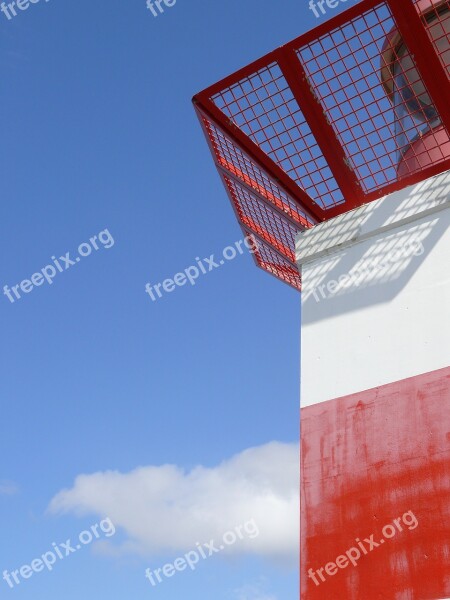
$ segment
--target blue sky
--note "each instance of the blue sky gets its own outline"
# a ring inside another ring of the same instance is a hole
[[[288,497],[290,484],[279,475],[295,450],[298,434],[299,294],[256,268],[248,253],[153,303],[143,286],[163,280],[243,238],[214,167],[190,101],[194,93],[319,23],[303,1],[270,2],[266,0],[207,2],[181,0],[155,19],[142,0],[110,0],[63,2],[41,0],[9,21],[0,13],[2,107],[0,252],[2,256],[1,285],[15,286],[67,252],[75,256],[78,245],[107,228],[114,241],[55,277],[52,285],[44,283],[12,304],[4,294],[0,299],[2,337],[1,360],[0,481],[1,569],[15,570],[109,515],[117,526],[109,546],[92,544],[11,589],[0,580],[1,597],[39,600],[93,598],[180,599],[278,600],[297,597],[297,574],[288,545],[272,522],[275,512],[241,494],[247,475],[266,499],[275,480],[274,506]],[[207,530],[195,510],[210,511],[211,534],[259,515],[260,536],[255,543],[205,560],[195,572],[182,572],[153,589],[144,577],[144,568],[161,566],[191,548]],[[167,493],[156,502],[152,477],[166,474],[163,465],[174,465]],[[187,528],[175,519],[156,532],[162,512],[171,501]],[[132,523],[139,494],[144,535],[137,545]],[[143,486],[127,474],[152,466]],[[88,475],[86,489],[74,482],[82,474]],[[156,536],[147,531],[153,522]]]

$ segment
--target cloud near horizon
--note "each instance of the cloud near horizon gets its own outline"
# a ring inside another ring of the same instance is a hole
[[[264,585],[260,584],[255,585],[246,585],[239,589],[235,590],[235,600],[277,600],[275,596],[271,595],[267,595],[263,590]]]
[[[247,537],[227,547],[227,552],[235,554],[245,553],[296,564],[298,557],[299,534],[299,444],[272,442],[261,446],[248,449],[212,468],[197,466],[188,472],[175,465],[149,466],[137,468],[130,472],[107,471],[78,476],[71,488],[60,491],[50,502],[49,511],[53,514],[98,515],[109,518],[125,535],[125,541],[118,545],[113,540],[101,545],[102,553],[123,554],[157,555],[185,552],[195,548],[196,542],[220,541],[225,533],[253,519],[258,526],[259,536]]]

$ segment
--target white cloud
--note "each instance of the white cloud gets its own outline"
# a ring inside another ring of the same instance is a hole
[[[9,496],[18,493],[19,489],[17,485],[13,482],[5,480],[0,480],[0,496],[4,495],[8,495]]]
[[[239,589],[235,590],[234,595],[235,593],[234,600],[277,600],[275,596],[269,595],[262,591],[263,585],[259,584],[257,585],[246,585]]]
[[[109,471],[77,476],[72,489],[61,490],[51,501],[49,509],[54,514],[73,513],[79,515],[96,514],[110,517],[115,525],[123,530],[126,538],[121,546],[109,547],[109,553],[135,553],[152,555],[185,552],[195,547],[196,542],[205,543],[213,538],[217,541],[228,531],[252,519],[256,521],[260,534],[252,539],[246,537],[227,548],[228,552],[250,554],[296,562],[298,557],[299,499],[299,445],[272,442],[262,446],[248,449],[212,468],[199,466],[188,472],[174,465],[140,467],[128,473]],[[263,597],[258,600],[275,600]]]

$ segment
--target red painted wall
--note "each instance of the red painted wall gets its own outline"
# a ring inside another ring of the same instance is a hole
[[[360,393],[318,404],[302,409],[301,458],[301,596],[302,600],[434,600],[450,598],[450,367]],[[352,564],[346,554],[349,549],[356,566]],[[307,574],[310,568],[318,585]],[[370,535],[378,545],[371,548]]]

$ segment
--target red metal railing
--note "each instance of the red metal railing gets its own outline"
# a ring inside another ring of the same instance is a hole
[[[449,102],[450,54],[449,29],[450,1],[414,0],[363,0],[353,7],[196,95],[193,100],[211,150],[241,227],[259,240],[261,250],[253,255],[259,266],[296,288],[300,289],[300,278],[295,266],[294,243],[296,232],[450,168],[450,106]]]

